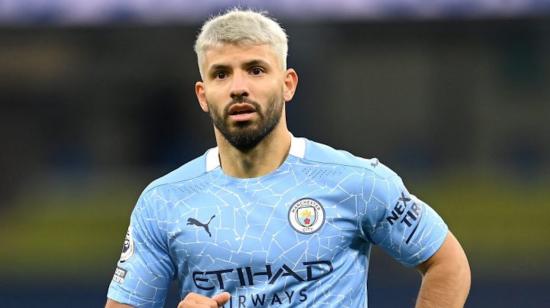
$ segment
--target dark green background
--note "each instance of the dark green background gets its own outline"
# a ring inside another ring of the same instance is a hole
[[[549,305],[550,209],[550,20],[542,18],[514,19],[349,23],[285,22],[290,38],[289,65],[297,70],[301,79],[296,97],[287,107],[290,130],[297,136],[304,136],[365,157],[377,157],[401,175],[410,191],[430,204],[443,216],[464,247],[470,259],[473,275],[472,293],[467,307],[543,307]],[[119,254],[133,206],[142,189],[151,181],[215,146],[209,118],[200,111],[192,87],[199,77],[192,47],[199,25],[171,25],[167,26],[39,27],[0,28],[0,195],[0,306],[15,307],[89,307],[101,306]],[[413,304],[420,275],[399,265],[375,249],[369,283],[371,307],[400,307]],[[170,306],[177,301],[173,294]]]

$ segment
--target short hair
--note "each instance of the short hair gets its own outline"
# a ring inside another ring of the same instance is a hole
[[[221,45],[227,43],[239,45],[244,45],[267,44],[271,46],[276,54],[281,59],[282,68],[286,70],[286,61],[288,50],[288,41],[287,36],[284,30],[274,19],[267,16],[265,12],[260,12],[249,10],[243,10],[238,8],[234,8],[222,14],[211,18],[204,23],[198,36],[194,47],[197,57],[200,74],[204,77],[201,65],[204,60],[204,55],[209,48]]]

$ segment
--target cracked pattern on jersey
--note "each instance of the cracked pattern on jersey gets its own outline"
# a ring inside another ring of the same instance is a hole
[[[446,225],[430,207],[408,192],[397,175],[377,161],[361,159],[357,166],[322,163],[289,156],[283,165],[269,175],[253,179],[237,179],[226,176],[219,167],[195,179],[161,185],[147,190],[140,198],[130,219],[135,254],[118,266],[127,271],[122,283],[113,281],[109,290],[109,298],[141,307],[162,307],[171,279],[178,279],[181,298],[191,291],[211,296],[225,290],[231,293],[231,301],[224,307],[293,307],[297,306],[336,307],[355,307],[366,306],[367,300],[366,282],[371,244],[379,245],[397,260],[407,266],[415,266],[433,254],[440,246],[446,234]],[[318,216],[320,209],[315,202],[322,207],[324,218],[322,225],[311,234],[298,232],[291,226],[290,219],[308,228]],[[315,200],[304,205],[290,217],[289,210],[297,201],[305,198]]]

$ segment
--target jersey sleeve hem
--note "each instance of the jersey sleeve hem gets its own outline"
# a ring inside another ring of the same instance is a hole
[[[415,267],[421,264],[426,261],[430,258],[440,249],[448,235],[449,231],[447,225],[445,225],[444,236],[442,236],[428,246],[427,249],[420,253],[420,257],[414,260],[415,262],[409,263],[405,263],[403,264],[407,267]]]
[[[135,303],[129,302],[128,297],[123,295],[115,290],[109,289],[107,296],[107,298],[117,302],[118,303],[133,306],[131,307],[136,307],[137,304]]]

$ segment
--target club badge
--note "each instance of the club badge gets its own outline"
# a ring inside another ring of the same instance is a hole
[[[123,246],[120,258],[120,262],[124,262],[126,261],[133,255],[134,251],[134,243],[131,230],[131,227],[129,227],[127,233],[125,237]]]
[[[310,234],[315,232],[321,228],[324,223],[325,217],[325,213],[324,209],[321,204],[317,201],[313,199],[309,198],[305,198],[297,201],[293,203],[289,210],[288,215],[289,222],[294,229],[299,232],[305,234]]]

